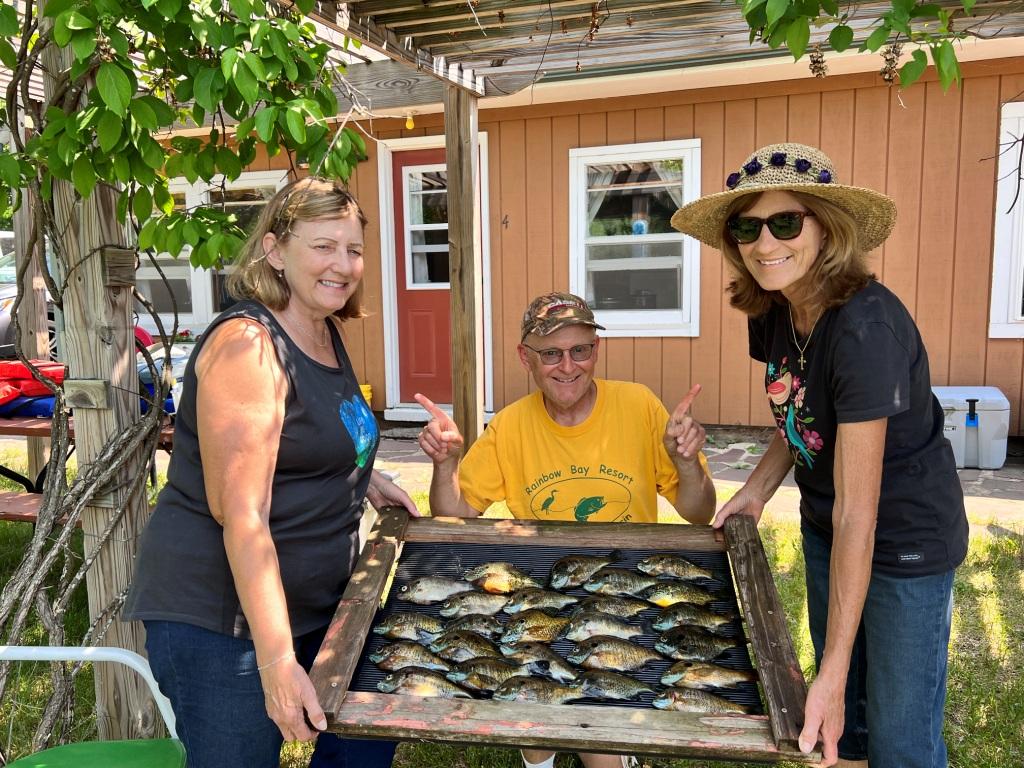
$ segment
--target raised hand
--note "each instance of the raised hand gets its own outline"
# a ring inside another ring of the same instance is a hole
[[[704,427],[694,419],[690,412],[691,405],[701,391],[702,386],[696,383],[675,408],[669,418],[663,439],[669,455],[675,460],[695,461],[706,440],[706,433]]]
[[[462,454],[464,443],[464,439],[454,421],[428,398],[420,393],[415,393],[414,398],[430,415],[431,419],[421,431],[418,437],[419,445],[426,455],[437,465],[452,462],[457,463]]]

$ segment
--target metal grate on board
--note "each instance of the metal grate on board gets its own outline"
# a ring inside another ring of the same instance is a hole
[[[510,545],[496,546],[489,544],[407,543],[403,547],[395,577],[384,605],[374,617],[373,627],[394,611],[420,611],[440,618],[440,604],[422,606],[395,599],[400,587],[421,576],[440,576],[459,579],[467,568],[491,561],[511,562],[543,583],[547,583],[552,565],[563,557],[576,554],[607,555],[610,549]],[[673,554],[680,554],[715,573],[716,582],[703,584],[716,587],[719,598],[708,607],[720,611],[730,610],[740,615],[725,552],[681,551]],[[349,690],[377,692],[377,684],[387,674],[369,660],[369,654],[394,641],[369,633]],[[716,664],[734,669],[753,670],[741,621],[736,620],[719,632],[738,643],[714,660]],[[749,708],[750,714],[763,714],[764,710],[756,682],[747,682],[734,687],[710,691]],[[664,690],[659,678],[675,661],[667,659],[650,663],[638,671],[623,673],[634,677],[657,691]],[[649,627],[660,610],[656,605],[633,618],[624,620],[647,629],[643,635],[633,639],[640,645],[652,649],[659,633]],[[594,699],[581,699],[574,703],[649,708],[655,694],[644,694],[634,701],[614,701]],[[654,551],[620,549],[621,558],[613,567],[631,568]],[[564,658],[574,644],[567,640],[556,640],[548,645]],[[581,599],[591,595],[586,590],[579,588],[561,591]],[[502,612],[496,616],[505,624],[511,618]],[[558,615],[569,615],[574,606],[567,606]]]

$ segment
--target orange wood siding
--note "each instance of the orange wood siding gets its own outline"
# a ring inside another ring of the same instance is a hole
[[[740,86],[480,111],[481,130],[489,132],[490,217],[495,408],[499,408],[530,391],[530,382],[515,356],[522,310],[533,294],[569,286],[569,149],[690,138],[701,139],[701,190],[721,191],[726,176],[758,145],[787,140],[820,145],[837,163],[840,181],[882,190],[896,199],[900,215],[889,243],[871,254],[870,265],[881,280],[899,295],[916,319],[928,349],[934,384],[998,386],[1011,401],[1011,434],[1020,434],[1024,387],[1024,339],[988,339],[997,141],[1001,104],[1024,93],[1024,60],[965,63],[962,86],[945,94],[931,75],[906,91],[888,87],[873,74],[760,84],[754,89]],[[730,307],[725,289],[731,277],[717,250],[701,247],[700,336],[693,338],[605,338],[597,375],[640,381],[653,389],[671,410],[693,382],[705,387],[693,410],[706,423],[769,424],[763,388],[763,366],[748,360],[745,317]],[[362,339],[352,344],[376,393],[383,390],[383,341],[379,305],[372,316],[352,325]],[[355,183],[371,221],[378,221],[375,160],[360,167]],[[443,130],[441,115],[417,116],[417,132],[401,131],[400,121],[377,121],[374,128],[408,134]],[[367,279],[378,284],[366,297],[379,302],[379,268],[367,264]]]

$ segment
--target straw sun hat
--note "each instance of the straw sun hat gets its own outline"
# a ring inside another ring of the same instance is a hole
[[[727,191],[704,196],[680,208],[672,217],[671,226],[716,248],[721,247],[727,207],[737,198],[748,194],[769,191],[791,191],[804,193],[830,201],[847,211],[856,221],[861,249],[866,252],[878,246],[888,237],[895,223],[896,207],[892,199],[874,190],[838,184],[833,162],[818,149],[803,144],[783,143],[766,146],[754,152],[737,172],[731,173],[726,182]]]

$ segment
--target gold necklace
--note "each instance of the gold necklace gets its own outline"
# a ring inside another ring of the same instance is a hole
[[[823,314],[823,310],[818,313],[805,340],[803,346],[800,345],[795,328],[795,325],[793,320],[792,305],[788,305],[789,319],[794,342],[800,354],[798,360],[799,365],[802,373],[805,367],[805,359],[804,354],[810,342],[818,321]]]
[[[328,329],[326,323],[324,323],[323,328],[322,341],[317,340],[310,331],[309,331],[296,321],[293,321],[289,316],[289,323],[299,330],[317,346],[322,348],[327,346],[328,342]]]

